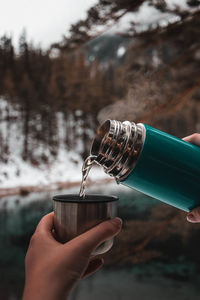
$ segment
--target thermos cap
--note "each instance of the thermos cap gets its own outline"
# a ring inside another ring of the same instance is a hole
[[[91,151],[91,155],[96,158],[93,160],[99,165],[103,166],[105,172],[114,177],[118,181],[122,181],[128,176],[135,166],[144,144],[145,136],[145,128],[142,123],[136,124],[133,122],[126,121],[122,122],[114,120],[107,120],[98,128],[97,132],[92,144]]]

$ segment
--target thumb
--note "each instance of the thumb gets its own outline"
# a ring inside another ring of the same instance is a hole
[[[184,141],[191,143],[200,147],[200,135],[199,133],[195,133],[191,135],[183,138]]]
[[[122,220],[119,218],[115,218],[103,222],[70,241],[71,245],[82,252],[83,251],[87,253],[88,252],[92,252],[98,245],[107,240],[113,237],[118,234],[121,230],[122,224]]]

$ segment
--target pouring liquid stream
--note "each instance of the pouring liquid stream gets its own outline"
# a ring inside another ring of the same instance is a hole
[[[85,159],[85,160],[83,164],[82,171],[82,179],[79,195],[82,200],[86,199],[85,198],[85,193],[87,178],[90,171],[95,161],[96,157],[97,156],[93,156],[91,155],[89,156]]]

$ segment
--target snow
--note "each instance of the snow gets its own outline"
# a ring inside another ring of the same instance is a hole
[[[152,61],[153,65],[155,68],[159,67],[159,66],[161,63],[162,62],[160,58],[159,57],[157,49],[154,49],[153,52],[152,57]]]
[[[34,145],[33,140],[31,145],[35,155],[43,153],[50,157],[49,165],[42,163],[38,166],[34,166],[29,162],[24,161],[21,156],[23,140],[22,131],[22,124],[20,118],[19,112],[17,108],[7,103],[7,102],[4,98],[0,98],[0,133],[4,141],[7,141],[9,146],[9,152],[7,155],[7,163],[0,161],[0,188],[12,188],[22,186],[37,186],[53,184],[57,182],[81,182],[81,172],[83,161],[79,153],[82,147],[81,139],[77,144],[73,151],[67,151],[64,145],[66,130],[65,131],[66,122],[61,112],[57,116],[58,122],[60,146],[59,144],[58,154],[56,159],[50,156],[49,150],[43,145]],[[107,176],[100,167],[96,166],[89,177],[93,180],[108,178],[108,174]],[[15,116],[16,120],[10,124],[9,129],[6,119],[6,114],[9,109],[9,116]],[[77,122],[78,132],[81,132],[81,121],[79,125]],[[39,117],[35,116],[38,121],[38,127],[39,125]],[[71,117],[69,122],[75,122]],[[77,114],[80,115],[81,111],[77,111]]]
[[[13,154],[9,157],[9,161],[5,164],[1,163],[0,166],[0,188],[8,188],[22,186],[36,186],[52,184],[58,182],[77,182],[81,181],[81,171],[83,162],[79,155],[74,152],[60,149],[57,159],[49,166],[44,165],[39,167],[35,167],[28,163],[18,156],[16,156]],[[95,167],[93,171],[92,169],[91,176],[92,180],[101,179],[107,177],[105,173],[99,167]]]
[[[115,16],[118,17],[122,15],[116,23],[115,20],[109,20],[104,24],[96,25],[90,30],[89,34],[93,35],[98,34],[121,34],[130,32],[133,28],[133,23],[135,32],[141,32],[147,30],[149,27],[154,28],[158,26],[164,27],[171,23],[176,22],[180,20],[180,16],[176,15],[176,13],[170,12],[162,12],[151,5],[152,1],[145,1],[140,7],[138,11],[132,12],[127,12],[123,16],[124,10],[119,10],[121,11],[116,12]],[[192,8],[187,5],[187,0],[166,0],[167,8],[171,10],[178,8],[182,11],[186,11],[185,10],[193,12],[200,8]]]
[[[119,20],[113,27],[109,29],[109,33],[122,33],[127,32],[131,30],[133,23],[137,32],[140,32],[148,29],[149,25],[150,26],[154,27],[158,25],[162,26],[166,26],[169,22],[172,23],[177,21],[181,18],[171,13],[163,13],[158,10],[154,7],[150,6],[148,2],[144,2],[141,6],[139,10],[136,12],[129,12],[122,16]]]
[[[182,1],[178,0],[166,0],[167,5],[170,9],[174,9],[174,8],[178,7],[185,10],[188,9],[187,0],[180,0]]]
[[[126,51],[125,47],[121,46],[120,46],[117,51],[117,55],[118,57],[122,57],[125,53]]]

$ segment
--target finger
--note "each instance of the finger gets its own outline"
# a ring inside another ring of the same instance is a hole
[[[185,141],[191,143],[200,147],[200,135],[199,133],[195,133],[191,135],[184,138],[182,139]]]
[[[104,262],[103,258],[95,258],[97,259],[93,259],[92,262],[91,260],[86,270],[82,276],[82,278],[84,278],[94,273],[98,270],[103,266]]]
[[[107,240],[113,237],[118,233],[120,232],[122,225],[122,220],[119,218],[113,218],[115,219],[108,220],[101,223],[84,233],[70,241],[68,244],[70,243],[72,247],[76,248],[77,249],[82,252],[84,251],[88,252],[92,252],[97,246],[106,240]]]
[[[187,220],[192,223],[200,223],[200,207],[198,207],[194,209],[187,215]]]
[[[52,212],[46,215],[42,218],[37,226],[35,233],[36,232],[44,232],[48,234],[49,232],[51,235],[52,236],[53,223],[54,213]]]

